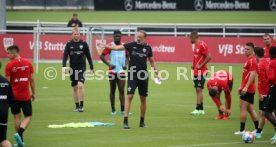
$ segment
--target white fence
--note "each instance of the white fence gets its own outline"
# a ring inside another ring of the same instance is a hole
[[[258,34],[258,30],[265,30],[272,35],[276,35],[276,24],[183,24],[179,23],[175,24],[165,23],[84,23],[83,26],[85,28],[103,28],[107,30],[109,29],[107,28],[119,28],[128,31],[130,34],[132,29],[133,30],[141,28],[154,29],[158,28],[165,29],[170,29],[174,31],[165,31],[155,32],[147,31],[149,35],[165,35],[182,36],[186,36],[191,32],[189,31],[180,31],[178,30],[185,29],[190,29],[199,30],[199,31],[201,35],[216,36],[224,36],[222,37],[231,36],[262,36],[263,32]],[[34,27],[38,26],[43,27],[64,27],[68,24],[64,22],[39,22],[41,21],[33,22],[22,22],[8,21],[6,26],[25,26]],[[204,31],[200,31],[200,29],[210,30],[215,29],[219,31],[214,32]],[[249,30],[251,31],[241,33],[240,30],[246,30],[244,29]],[[236,32],[234,31],[232,30],[236,30]]]
[[[151,29],[158,29],[162,28],[166,30],[161,32],[147,31],[147,35],[170,36],[175,36],[173,37],[182,36],[187,36],[191,31],[179,31],[179,29],[220,29],[222,32],[199,32],[199,35],[208,36],[217,36],[226,37],[231,36],[231,37],[254,36],[261,36],[265,33],[252,33],[228,32],[229,29],[242,29],[265,30],[271,30],[270,35],[276,35],[276,24],[170,24],[148,23],[84,23],[84,27],[81,28],[81,34],[86,37],[89,47],[92,48],[93,44],[92,39],[95,35],[104,39],[104,36],[112,34],[114,30],[121,30],[123,34],[130,36],[135,36],[138,30],[142,28]],[[67,23],[60,22],[62,23],[50,22],[42,22],[39,21],[35,22],[7,22],[7,26],[26,26],[33,27],[33,30],[0,30],[0,33],[29,33],[33,34],[34,50],[34,61],[36,65],[36,72],[38,72],[38,66],[40,62],[46,62],[40,60],[40,48],[39,50],[40,42],[40,36],[44,34],[71,34],[71,28],[65,27]],[[167,31],[166,29],[174,30],[172,31]]]

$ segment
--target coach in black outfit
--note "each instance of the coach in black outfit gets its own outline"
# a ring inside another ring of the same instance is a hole
[[[124,125],[124,129],[130,129],[129,125],[128,124],[128,117],[130,109],[132,99],[135,92],[136,87],[138,87],[138,89],[141,101],[141,111],[140,116],[141,114],[140,123],[140,127],[144,128],[147,127],[144,122],[145,115],[146,111],[146,98],[148,95],[148,75],[149,77],[147,70],[147,59],[149,59],[151,66],[152,67],[153,67],[158,79],[159,80],[157,67],[154,60],[151,46],[146,43],[145,40],[147,36],[146,32],[142,30],[138,32],[137,37],[137,41],[129,43],[123,44],[125,45],[114,46],[102,45],[102,47],[113,50],[124,50],[124,49],[128,50],[129,54],[129,60],[128,77],[127,98],[125,101],[125,110]]]
[[[93,73],[93,64],[91,56],[88,45],[86,42],[80,39],[80,31],[78,27],[77,27],[72,30],[72,40],[68,41],[65,48],[63,58],[62,64],[63,68],[63,72],[67,72],[65,66],[66,68],[66,63],[68,59],[68,57],[70,58],[69,62],[70,66],[70,73],[71,85],[73,88],[74,98],[76,107],[75,111],[78,112],[83,112],[84,110],[84,87],[86,68],[86,61],[87,59],[90,67],[91,73],[92,75]]]

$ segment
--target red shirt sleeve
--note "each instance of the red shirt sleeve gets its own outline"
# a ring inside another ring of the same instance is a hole
[[[253,59],[250,59],[249,62],[250,68],[249,66],[249,71],[256,71],[258,66],[257,63],[257,61]]]
[[[222,105],[220,101],[217,97],[212,97],[212,99],[215,103],[217,107],[220,107]]]
[[[109,55],[111,52],[111,50],[105,48],[102,52],[103,55]]]
[[[5,70],[5,75],[6,77],[10,77],[11,73],[10,66],[11,65],[7,64]]]
[[[201,52],[203,55],[207,55],[209,52],[208,48],[206,44],[202,42],[200,45]]]

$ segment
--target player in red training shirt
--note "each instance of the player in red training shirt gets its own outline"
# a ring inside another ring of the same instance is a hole
[[[256,89],[255,84],[255,80],[257,69],[257,62],[254,53],[254,44],[250,42],[245,44],[244,52],[247,58],[246,63],[244,64],[242,76],[242,81],[241,85],[239,89],[240,99],[240,130],[236,132],[235,131],[235,135],[241,135],[244,133],[245,129],[245,125],[248,111],[254,123],[255,127],[255,129],[258,129],[258,120],[257,115],[254,109],[254,97]]]
[[[273,40],[271,36],[267,33],[265,35],[264,33],[263,39],[264,45],[265,43],[264,52],[265,50],[264,54],[264,58],[270,58],[269,51],[271,46],[276,46],[275,42],[274,44],[273,41],[271,40]]]
[[[216,119],[220,119],[227,120],[229,117],[231,113],[231,93],[233,85],[233,77],[229,72],[222,70],[215,72],[210,78],[210,79],[207,84],[208,90],[209,90],[209,94],[212,98],[216,105],[218,109],[219,113]],[[225,104],[225,108],[222,104],[220,99],[221,93],[223,90],[225,94],[225,100],[226,98]]]
[[[30,123],[32,118],[32,103],[35,99],[35,91],[34,72],[33,67],[31,62],[26,59],[20,57],[19,53],[19,49],[18,46],[14,45],[7,48],[8,53],[8,57],[9,57],[11,61],[6,65],[6,71],[5,69],[6,77],[10,82],[14,93],[15,100],[14,104],[12,108],[12,112],[14,116],[15,120],[15,128],[17,132],[13,135],[16,140],[17,144],[19,147],[23,147],[24,145],[23,137],[23,133]],[[24,116],[24,118],[21,122],[21,116],[20,118],[21,111],[22,109]],[[30,95],[29,87],[31,87],[31,91],[32,93]]]
[[[205,79],[207,75],[208,71],[207,67],[207,63],[211,60],[211,55],[206,44],[207,43],[205,43],[199,39],[199,36],[197,32],[191,32],[190,37],[191,42],[193,45],[193,52],[194,54],[193,59],[193,63],[192,67],[194,79],[194,86],[196,90],[197,100],[197,104],[195,110],[191,112],[191,115],[204,115],[205,113],[203,107],[203,96],[202,92],[204,88],[205,83]]]
[[[264,108],[264,104],[267,100],[267,96],[269,88],[268,81],[268,74],[270,59],[268,58],[264,58],[264,49],[260,47],[255,47],[254,50],[256,57],[256,59],[258,63],[258,67],[257,71],[258,75],[258,83],[259,101],[259,112],[260,116],[259,121],[259,126],[256,132],[255,133],[255,137],[258,139],[262,137],[262,135],[261,133],[263,128],[265,124]]]
[[[265,105],[265,116],[273,125],[276,131],[276,118],[274,114],[273,116],[273,110],[275,113],[276,107],[276,47],[271,47],[270,50],[270,57],[271,59],[269,67],[268,76],[268,84],[271,86],[268,93],[268,101]],[[271,138],[272,142],[270,143],[275,144],[276,144],[276,132],[274,136],[275,137]]]

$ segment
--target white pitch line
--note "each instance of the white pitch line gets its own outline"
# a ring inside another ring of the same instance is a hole
[[[229,142],[227,143],[217,143],[203,144],[195,144],[187,145],[183,145],[169,146],[170,147],[194,147],[209,146],[214,146],[227,145],[238,144],[242,144],[242,142]],[[268,141],[255,141],[255,143],[266,143],[267,142],[268,144]]]
[[[194,105],[178,104],[164,104],[168,106],[173,106],[186,107],[194,107]],[[217,107],[216,106],[206,105],[203,106],[206,107],[211,107],[209,108],[213,107]]]

